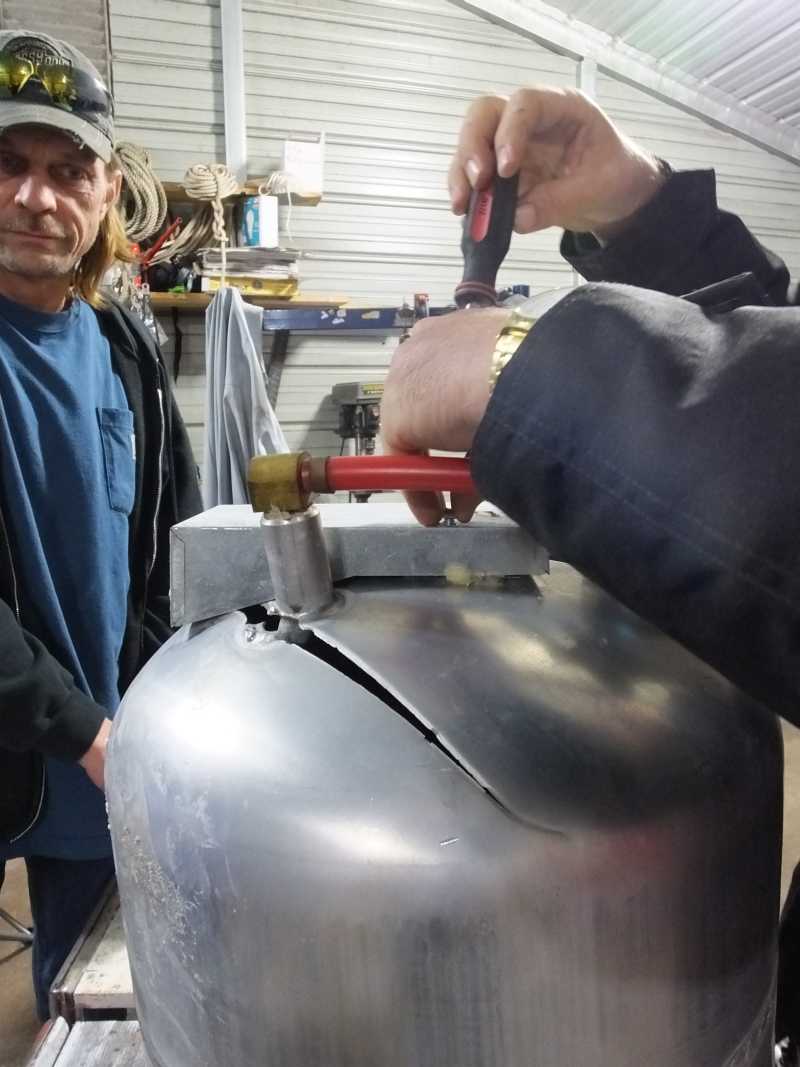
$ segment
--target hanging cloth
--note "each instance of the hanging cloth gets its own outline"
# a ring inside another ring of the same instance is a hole
[[[268,397],[261,354],[262,342],[262,311],[257,307],[245,302],[237,288],[224,287],[217,292],[206,312],[206,432],[204,454],[203,498],[206,508],[221,504],[242,504],[248,502],[246,478],[249,461],[255,456],[289,451],[288,445]]]

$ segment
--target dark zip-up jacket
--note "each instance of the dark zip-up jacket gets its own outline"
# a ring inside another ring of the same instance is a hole
[[[541,541],[554,557],[567,561],[777,713],[800,725],[800,310],[784,264],[760,245],[738,218],[717,208],[713,172],[675,173],[624,234],[604,249],[591,239],[566,233],[561,251],[592,284],[577,289],[541,318],[502,374],[473,444],[472,471],[480,490]],[[733,299],[702,306],[675,297],[744,272],[752,274],[744,288],[746,302],[768,305],[732,307]]]
[[[672,636],[772,710],[800,726],[800,299],[782,260],[762,247],[737,217],[717,208],[713,172],[673,174],[657,197],[638,214],[630,229],[604,249],[588,237],[566,233],[561,252],[591,284],[570,295],[541,319],[502,374],[473,446],[472,470],[479,487],[550,549]],[[800,1045],[800,868],[798,864],[782,914],[775,1033]],[[739,286],[747,307],[730,296],[703,306],[674,298],[744,272],[752,276]]]
[[[186,431],[174,400],[165,367],[153,339],[138,318],[114,303],[97,312],[100,328],[109,341],[113,368],[121,378],[133,416],[136,445],[136,476],[134,505],[129,520],[129,552],[130,582],[126,628],[119,659],[119,690],[123,692],[141,666],[169,635],[169,573],[168,540],[170,526],[201,510],[197,473]],[[44,786],[42,756],[50,756],[74,762],[89,748],[107,712],[78,688],[69,672],[63,668],[26,624],[35,616],[17,577],[13,558],[21,549],[10,542],[5,516],[14,505],[0,486],[0,837],[9,840],[19,835],[35,820]]]

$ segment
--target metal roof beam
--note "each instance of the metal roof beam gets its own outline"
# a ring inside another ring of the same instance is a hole
[[[222,52],[223,92],[225,127],[226,163],[240,183],[247,179],[247,138],[244,60],[242,0],[221,0],[220,15],[220,28]]]
[[[449,0],[456,6],[536,42],[544,47],[579,62],[586,58],[595,60],[598,71],[630,84],[667,103],[694,115],[720,129],[729,132],[796,164],[800,164],[800,133],[779,123],[772,122],[760,112],[744,105],[731,96],[705,86],[698,80],[614,39],[608,34],[572,19],[540,0],[527,0],[524,4],[516,0]]]

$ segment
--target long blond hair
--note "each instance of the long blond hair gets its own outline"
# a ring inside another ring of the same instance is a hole
[[[73,285],[74,294],[98,309],[108,303],[100,288],[103,277],[114,262],[131,263],[134,258],[117,206],[113,205],[109,210],[100,225],[96,239],[89,251],[82,257],[75,270]]]
[[[73,293],[94,307],[99,308],[107,304],[107,300],[101,290],[101,282],[108,269],[116,262],[131,263],[135,257],[132,251],[117,204],[113,204],[101,222],[96,239],[90,249],[83,256],[75,269],[73,284]],[[121,169],[115,155],[109,165],[109,171],[113,173]]]

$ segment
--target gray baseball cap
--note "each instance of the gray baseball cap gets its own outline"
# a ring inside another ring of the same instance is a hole
[[[31,124],[49,126],[71,135],[107,163],[111,160],[114,140],[112,97],[98,71],[85,55],[67,43],[38,32],[21,30],[0,32],[0,131],[15,126]]]

